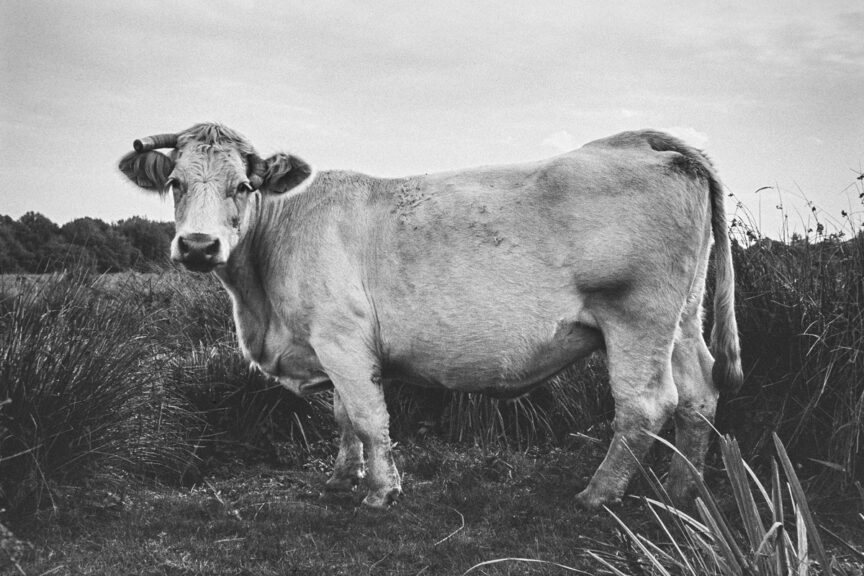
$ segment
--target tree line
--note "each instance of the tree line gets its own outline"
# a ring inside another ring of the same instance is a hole
[[[174,224],[170,222],[158,222],[139,217],[134,217],[109,224],[99,219],[84,217],[59,225],[37,212],[27,212],[17,220],[5,215],[0,215],[0,274],[21,273],[42,273],[59,271],[74,266],[100,273],[133,270],[145,271],[168,264],[169,246],[174,234]]]

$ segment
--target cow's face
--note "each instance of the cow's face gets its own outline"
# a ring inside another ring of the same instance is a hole
[[[141,188],[172,194],[174,200],[176,233],[171,249],[172,260],[183,264],[190,270],[206,272],[224,264],[248,228],[253,206],[259,202],[261,194],[282,194],[308,180],[312,171],[308,164],[293,156],[279,153],[265,160],[259,158],[252,147],[242,136],[222,126],[208,124],[196,126],[177,135],[163,135],[134,141],[135,151],[120,160],[120,170]],[[153,149],[160,147],[174,148],[169,157]]]

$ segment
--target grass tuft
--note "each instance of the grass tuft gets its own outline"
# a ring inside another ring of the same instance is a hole
[[[737,441],[730,437],[720,438],[720,446],[735,507],[723,513],[724,502],[702,482],[696,470],[692,470],[699,489],[699,496],[695,503],[696,516],[672,505],[656,477],[652,475],[649,479],[658,499],[642,498],[660,532],[660,537],[654,541],[631,530],[625,522],[608,510],[632,545],[636,563],[651,568],[650,574],[680,574],[696,576],[743,576],[753,574],[769,576],[853,574],[844,568],[838,558],[829,554],[822,542],[821,528],[815,521],[802,486],[780,439],[775,434],[774,441],[777,457],[773,462],[770,486],[765,486],[742,457]],[[621,566],[595,552],[591,556],[614,574],[621,574]],[[844,543],[846,549],[857,552],[850,544]],[[781,468],[786,481],[781,480]]]
[[[106,472],[165,477],[181,475],[194,463],[194,445],[186,432],[196,418],[182,398],[164,386],[166,372],[152,361],[157,352],[155,344],[138,328],[151,320],[140,308],[120,295],[106,296],[90,276],[54,275],[28,291],[0,300],[0,501],[12,513],[35,509],[52,499],[52,490],[60,484],[79,484],[94,475]]]

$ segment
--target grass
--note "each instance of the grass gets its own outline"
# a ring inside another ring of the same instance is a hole
[[[86,279],[56,276],[17,296],[0,301],[0,500],[12,514],[53,503],[53,486],[59,484],[79,484],[92,477],[109,473],[166,476],[186,469],[193,450],[185,429],[196,419],[183,400],[161,385],[164,373],[151,363],[155,347],[138,328],[151,320],[122,296],[107,297]]]
[[[614,512],[609,511],[634,546],[636,562],[645,566],[648,573],[667,575],[674,573],[695,576],[737,576],[753,574],[775,576],[823,574],[827,576],[858,574],[864,565],[864,551],[838,538],[844,553],[851,554],[850,559],[841,561],[836,554],[830,554],[823,542],[823,529],[816,521],[793,465],[779,437],[773,435],[777,458],[772,461],[772,471],[767,487],[742,457],[737,441],[730,437],[720,438],[720,447],[732,496],[733,508],[723,511],[724,503],[699,476],[694,466],[690,468],[699,487],[694,514],[674,507],[654,474],[643,470],[659,500],[643,498],[665,538],[655,541],[634,532]],[[625,575],[613,562],[595,554],[595,558],[617,576]]]
[[[18,531],[35,546],[19,556],[18,563],[24,574],[113,574],[131,569],[143,575],[313,574],[544,575],[615,573],[603,567],[612,563],[626,574],[656,574],[632,538],[669,548],[664,531],[654,520],[656,505],[641,498],[629,498],[610,515],[603,511],[589,513],[574,506],[572,497],[587,480],[583,473],[598,465],[603,450],[590,444],[578,450],[546,449],[488,451],[429,439],[421,443],[397,444],[394,455],[405,476],[403,501],[386,513],[358,507],[362,494],[322,499],[319,492],[334,457],[333,445],[316,442],[299,463],[282,468],[265,464],[249,465],[243,461],[225,462],[192,488],[131,484],[120,500],[106,498],[106,493],[92,490],[90,500],[80,500],[71,493],[56,511],[43,511]],[[712,505],[729,517],[737,497],[727,494],[732,490],[713,473],[710,483],[722,497],[713,497]],[[855,574],[843,568],[862,564],[848,549],[828,546],[826,554],[836,559],[837,574]],[[864,526],[847,525],[847,539],[864,543]],[[706,552],[679,536],[679,545],[692,555]],[[710,574],[714,572],[679,571],[664,557],[671,574]],[[642,483],[641,496],[651,495],[651,489]],[[677,535],[677,526],[666,528]]]
[[[332,448],[308,456],[303,465],[277,471],[269,466],[230,465],[192,489],[142,488],[128,493],[122,507],[113,510],[64,508],[42,527],[24,533],[37,547],[19,564],[27,574],[41,574],[54,569],[56,574],[116,574],[119,567],[134,567],[137,574],[461,574],[480,562],[514,555],[546,560],[590,570],[596,565],[584,550],[615,531],[611,518],[565,505],[581,480],[574,470],[587,469],[599,462],[600,451],[499,453],[497,460],[482,451],[434,442],[396,446],[396,458],[406,475],[404,500],[386,514],[358,508],[362,494],[322,501],[318,491],[326,476],[319,469],[333,459]],[[503,562],[473,571],[480,574],[561,574],[560,568],[539,565],[527,571],[519,562]],[[639,504],[635,502],[622,513],[629,518],[638,515]]]
[[[747,382],[738,397],[726,403],[718,422],[737,433],[748,456],[772,453],[772,433],[777,431],[790,451],[805,467],[804,476],[817,476],[823,490],[851,491],[864,474],[864,337],[864,231],[855,234],[827,233],[824,226],[808,236],[793,237],[788,244],[764,239],[739,222],[738,229],[748,232],[735,254],[740,329]]]

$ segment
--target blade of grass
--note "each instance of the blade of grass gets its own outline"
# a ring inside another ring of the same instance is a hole
[[[716,518],[700,496],[696,501],[697,510],[705,523],[710,527],[714,542],[725,562],[724,567],[728,568],[724,571],[728,574],[732,574],[736,576],[742,576],[753,572],[746,569],[746,561],[740,551],[734,551],[733,547],[737,547],[731,536],[727,537],[724,532],[729,530],[727,525],[723,529]]]
[[[668,441],[652,433],[648,432],[651,437],[675,451],[684,461],[696,484],[700,497],[697,501],[697,508],[700,499],[707,513],[712,519],[711,526],[717,530],[718,539],[723,541],[724,545],[728,548],[736,565],[741,570],[746,568],[752,571],[752,568],[735,540],[728,523],[721,511],[713,495],[705,483],[700,472],[677,448]]]
[[[654,506],[649,504],[648,508],[654,517],[656,522],[662,529],[673,546],[679,558],[683,561],[683,565],[687,567],[687,573],[692,574],[697,574],[694,570],[687,557],[678,544],[677,540],[672,535],[666,524],[663,521],[658,514]],[[664,509],[668,510],[670,509],[664,505]],[[647,499],[642,499],[647,502]],[[679,561],[679,566],[681,565]]]
[[[800,507],[793,500],[793,509],[795,513],[796,523],[796,529],[798,549],[797,558],[797,568],[799,576],[807,576],[809,572],[809,552],[806,521],[803,517],[800,511]]]
[[[644,499],[653,506],[659,507],[664,509],[671,514],[679,518],[700,532],[705,535],[710,535],[710,528],[686,513],[665,503],[648,498]]]
[[[774,524],[778,525],[777,536],[774,543],[776,563],[779,573],[784,575],[789,573],[789,564],[788,553],[784,523],[784,514],[782,498],[782,490],[780,482],[779,471],[778,465],[776,459],[772,459],[772,496],[773,508],[772,512]]]
[[[605,559],[598,555],[592,551],[588,551],[588,555],[596,560],[602,564],[614,574],[614,576],[629,576],[617,568]]]
[[[826,576],[832,576],[833,572],[818,531],[818,529],[811,512],[804,492],[793,466],[779,437],[775,432],[773,436],[776,449],[787,478],[793,497],[801,515],[812,542],[816,556]]]
[[[471,567],[461,575],[464,576],[476,569],[481,567],[506,562],[515,562],[532,563],[550,565],[587,576],[593,576],[592,574],[583,571],[579,569],[554,562],[536,559],[524,558],[508,557],[484,561]]]
[[[747,474],[742,464],[743,459],[737,442],[729,436],[721,438],[720,444],[722,456],[741,518],[745,531],[750,541],[751,548],[755,549],[763,539],[765,535],[765,528],[762,522],[747,479]]]
[[[776,521],[766,532],[764,537],[755,550],[754,555],[758,556],[762,554],[764,549],[768,546],[772,546],[774,544],[771,544],[772,539],[776,539],[776,533],[782,529],[782,523]]]
[[[604,508],[613,518],[625,532],[634,544],[635,542],[642,552],[644,557],[648,559],[663,576],[671,576],[671,575],[653,553],[648,549],[637,535],[616,515],[607,507],[605,505]]]

